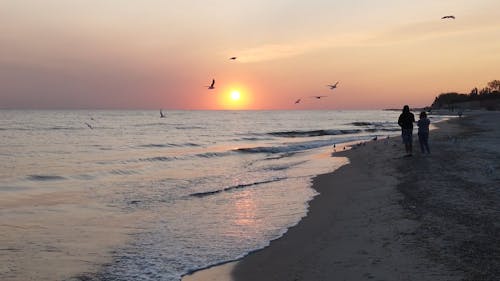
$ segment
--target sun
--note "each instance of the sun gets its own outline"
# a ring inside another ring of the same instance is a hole
[[[226,110],[243,110],[248,109],[251,104],[252,99],[251,98],[250,92],[248,88],[240,84],[232,83],[219,89],[220,89],[220,93],[218,96],[218,104],[219,108]]]
[[[231,100],[236,101],[240,100],[241,96],[241,93],[237,90],[232,90],[230,94]]]

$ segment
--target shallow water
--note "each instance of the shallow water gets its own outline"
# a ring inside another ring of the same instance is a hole
[[[40,193],[78,190],[87,194],[86,200],[98,202],[123,214],[138,213],[142,219],[128,223],[138,226],[131,235],[129,243],[113,249],[113,261],[94,274],[89,273],[87,277],[99,280],[179,280],[182,274],[203,267],[239,258],[251,251],[261,248],[284,233],[287,228],[297,223],[307,213],[307,202],[316,194],[310,187],[310,180],[315,175],[332,171],[347,162],[345,158],[331,157],[332,145],[355,141],[365,141],[376,137],[399,134],[399,128],[396,123],[399,112],[389,111],[168,111],[165,118],[159,118],[159,113],[152,111],[16,111],[2,110],[0,114],[0,193]]]

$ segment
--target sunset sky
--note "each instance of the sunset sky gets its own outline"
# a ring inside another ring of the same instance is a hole
[[[215,0],[211,1],[191,0],[72,0],[0,0],[0,108],[59,109],[335,109],[362,109],[399,108],[405,104],[416,107],[429,105],[439,93],[452,91],[468,93],[474,87],[482,88],[491,80],[500,79],[500,0],[494,0],[323,0],[300,1],[292,0]],[[332,91],[325,86],[340,80],[338,88]],[[217,81],[213,90],[206,89],[213,78]],[[313,95],[327,95],[322,100],[314,99]],[[456,19],[440,19],[447,15],[454,15]],[[297,98],[302,98],[302,103],[294,104]]]

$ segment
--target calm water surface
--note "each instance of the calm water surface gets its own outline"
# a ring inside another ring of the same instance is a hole
[[[96,201],[125,214],[140,212],[144,219],[134,222],[140,230],[131,234],[130,242],[113,250],[113,262],[102,267],[101,271],[88,277],[98,280],[179,280],[181,275],[196,269],[242,257],[249,252],[266,246],[270,241],[282,235],[287,228],[297,223],[307,212],[307,203],[316,194],[310,187],[311,178],[315,175],[332,171],[348,162],[342,157],[331,157],[333,144],[369,140],[376,136],[383,137],[400,134],[396,122],[399,112],[389,111],[166,111],[166,118],[159,118],[159,113],[154,111],[20,111],[2,110],[0,116],[0,195],[15,192],[36,193],[78,190],[89,194],[85,200]]]

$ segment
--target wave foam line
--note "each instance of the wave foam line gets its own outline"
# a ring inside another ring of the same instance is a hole
[[[270,135],[280,137],[294,138],[297,137],[311,137],[320,136],[333,135],[354,134],[359,133],[362,131],[358,129],[353,129],[349,130],[320,130],[298,131],[283,131],[267,133]]]
[[[278,178],[264,181],[250,183],[248,184],[242,184],[234,186],[227,187],[219,190],[203,192],[189,194],[191,195],[188,196],[202,198],[204,197],[213,195],[228,191],[232,191],[231,190],[244,188],[258,185],[263,184],[280,181],[287,179],[288,178],[283,177],[282,178]]]

